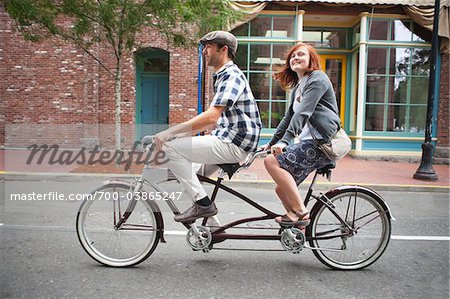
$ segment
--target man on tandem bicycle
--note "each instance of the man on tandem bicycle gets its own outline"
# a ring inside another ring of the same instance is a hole
[[[204,47],[203,52],[206,63],[214,69],[214,97],[210,106],[206,111],[183,123],[179,124],[155,135],[156,149],[165,151],[168,159],[167,166],[174,174],[188,194],[194,201],[193,206],[184,212],[175,216],[175,221],[182,222],[190,222],[199,218],[215,216],[218,211],[214,203],[209,198],[199,181],[191,163],[213,164],[234,163],[244,160],[249,152],[256,150],[258,144],[261,125],[260,116],[257,105],[246,78],[242,72],[233,62],[238,45],[235,36],[228,32],[222,31],[213,31],[202,37],[200,41]],[[192,135],[209,128],[216,126],[210,135],[192,137]],[[171,140],[175,136],[189,136]]]

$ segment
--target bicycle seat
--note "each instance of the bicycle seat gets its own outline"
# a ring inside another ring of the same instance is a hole
[[[238,163],[228,163],[224,164],[217,164],[217,166],[224,170],[228,175],[229,179],[231,179],[231,178],[235,172],[239,169],[241,165]]]
[[[325,166],[317,170],[317,173],[320,174],[326,174],[330,171],[336,167],[336,162],[332,161],[334,162],[332,162]]]

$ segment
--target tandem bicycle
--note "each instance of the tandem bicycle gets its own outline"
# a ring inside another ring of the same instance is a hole
[[[258,226],[254,227],[255,232],[247,233],[227,233],[232,229],[266,220],[274,220],[278,215],[250,198],[223,183],[226,174],[230,179],[236,173],[249,167],[255,159],[269,152],[258,150],[248,156],[244,162],[231,164],[221,164],[217,180],[198,174],[199,181],[212,187],[211,201],[215,200],[219,192],[227,192],[259,211],[259,215],[235,220],[212,230],[206,226],[206,217],[199,224],[195,222],[182,223],[187,230],[186,237],[187,244],[194,250],[206,253],[216,248],[216,244],[228,240],[268,240],[280,242],[283,251],[298,254],[304,249],[310,249],[321,263],[331,268],[345,270],[355,270],[364,268],[372,264],[382,256],[390,240],[392,214],[385,200],[376,192],[366,187],[355,185],[339,186],[321,194],[314,190],[317,177],[321,175],[329,177],[336,163],[330,164],[316,171],[303,201],[310,211],[310,223],[304,230],[291,226],[283,226],[273,229]],[[160,194],[174,215],[181,213],[174,200],[161,186],[161,182],[155,181],[145,176],[145,168],[142,175],[132,181],[113,179],[107,181],[90,193],[89,198],[83,201],[78,211],[76,221],[76,229],[79,241],[89,256],[101,264],[113,267],[129,267],[143,262],[154,252],[159,242],[166,243],[163,216],[156,200],[152,200],[150,194]],[[149,149],[153,138],[147,135],[141,141],[144,148]],[[263,247],[257,250],[269,250]]]

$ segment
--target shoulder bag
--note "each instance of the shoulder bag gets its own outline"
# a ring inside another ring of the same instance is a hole
[[[335,161],[341,159],[350,151],[351,147],[351,141],[344,129],[342,127],[331,137],[329,142],[320,143],[314,135],[310,127],[311,134],[313,138],[318,144],[319,149],[331,160]],[[309,122],[308,120],[308,125],[310,125]]]

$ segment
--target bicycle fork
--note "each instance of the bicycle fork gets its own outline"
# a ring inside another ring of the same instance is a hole
[[[119,230],[126,222],[136,206],[138,200],[134,198],[134,196],[132,198],[129,202],[123,214],[123,217],[121,214],[120,207],[120,203],[118,207],[119,209],[118,214],[119,212],[119,218],[117,222],[116,224],[116,207],[114,204],[114,221],[115,225],[114,226],[115,230]],[[143,183],[140,181],[138,181],[135,187],[130,190],[131,191],[133,195],[137,193],[141,188]]]

